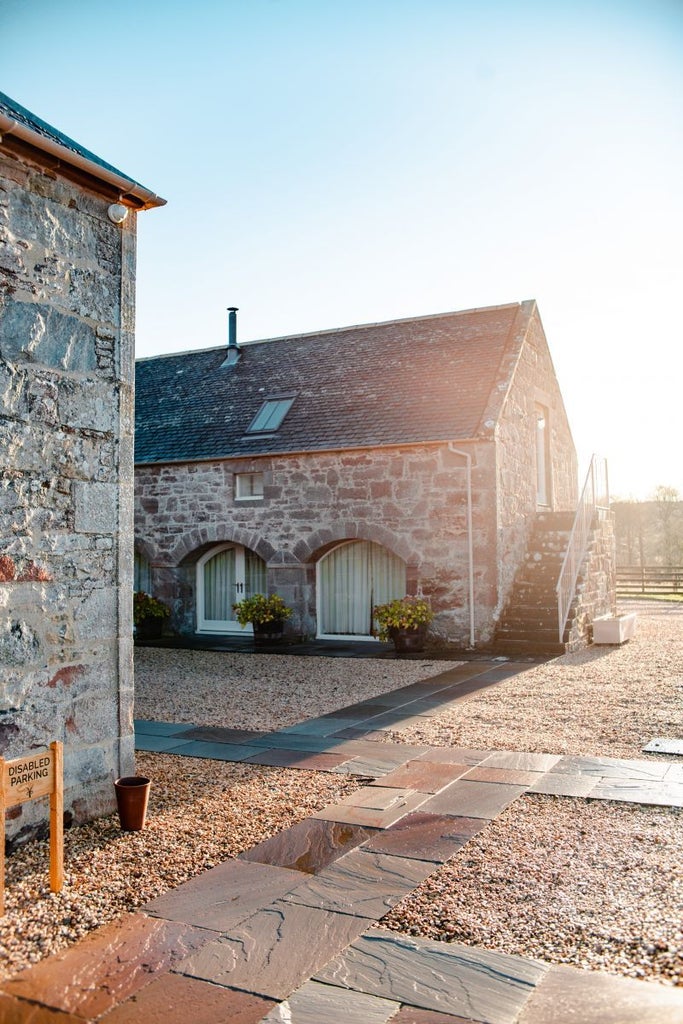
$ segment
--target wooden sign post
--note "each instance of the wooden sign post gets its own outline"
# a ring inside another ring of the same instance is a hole
[[[63,744],[54,740],[49,749],[11,760],[0,759],[0,916],[4,915],[5,851],[5,809],[49,794],[50,797],[50,887],[53,892],[61,891],[64,878],[63,849]]]

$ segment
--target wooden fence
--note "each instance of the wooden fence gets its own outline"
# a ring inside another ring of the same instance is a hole
[[[683,566],[673,567],[665,567],[617,566],[617,592],[622,595],[636,595],[648,593],[657,594],[683,594]]]

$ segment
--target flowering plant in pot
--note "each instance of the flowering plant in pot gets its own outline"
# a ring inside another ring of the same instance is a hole
[[[243,628],[249,624],[253,626],[255,635],[276,635],[282,633],[284,621],[291,616],[292,612],[279,595],[265,595],[257,593],[240,601],[233,605],[237,620]]]
[[[141,635],[161,635],[164,621],[170,614],[170,609],[165,603],[141,591],[134,593],[133,613],[134,623],[137,633]]]
[[[393,640],[397,650],[423,650],[428,626],[434,616],[431,607],[424,599],[416,596],[406,596],[374,607],[374,618],[380,626],[379,640]]]

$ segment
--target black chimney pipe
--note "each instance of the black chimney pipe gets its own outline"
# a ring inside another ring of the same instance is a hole
[[[223,368],[234,366],[240,358],[241,354],[237,341],[237,335],[236,314],[239,307],[228,307],[229,316],[228,329],[228,341],[227,354],[225,359],[221,366]]]
[[[228,349],[238,349],[237,340],[237,335],[236,314],[238,310],[238,307],[228,307],[229,316],[228,335]]]

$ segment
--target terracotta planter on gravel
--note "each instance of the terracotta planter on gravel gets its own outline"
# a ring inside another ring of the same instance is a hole
[[[118,778],[114,783],[121,828],[126,831],[137,831],[143,828],[145,821],[150,788],[150,779],[142,776],[131,776]]]

